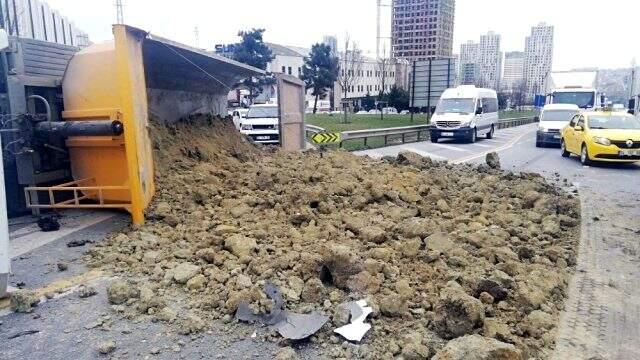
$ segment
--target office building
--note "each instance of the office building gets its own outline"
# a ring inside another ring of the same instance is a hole
[[[501,40],[501,36],[493,32],[489,32],[486,34],[481,36],[478,48],[478,57],[479,79],[477,79],[477,86],[499,90],[502,73],[502,63]]]
[[[459,64],[459,82],[463,85],[475,85],[477,81],[479,69],[478,67],[479,49],[479,44],[473,41],[469,41],[461,45]]]
[[[526,38],[525,45],[524,75],[526,84],[528,100],[531,100],[537,94],[542,95],[545,93],[548,76],[552,70],[554,46],[554,27],[545,23],[541,23],[531,28],[531,35]]]
[[[392,57],[412,61],[435,59],[451,58],[453,54],[453,36],[455,12],[455,0],[393,0],[392,5]]]
[[[512,52],[505,52],[504,67],[502,81],[502,89],[508,90],[512,90],[524,81],[524,64],[525,56],[524,52],[519,52],[516,51]]]

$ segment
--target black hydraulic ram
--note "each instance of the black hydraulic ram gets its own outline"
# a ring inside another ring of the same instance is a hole
[[[118,121],[104,120],[96,120],[94,121],[74,121],[52,122],[46,121],[38,123],[35,127],[35,132],[41,135],[51,135],[63,137],[84,136],[118,136],[122,134],[124,130],[122,122]]]

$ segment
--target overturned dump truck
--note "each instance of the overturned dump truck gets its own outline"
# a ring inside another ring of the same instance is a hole
[[[32,108],[44,110],[45,114],[24,117],[13,126],[12,154],[22,159],[16,162],[19,183],[23,188],[27,209],[101,208],[124,208],[131,213],[134,224],[143,224],[144,210],[155,193],[153,152],[148,130],[150,114],[162,121],[173,122],[192,113],[226,114],[226,98],[230,89],[242,79],[262,74],[261,70],[237,62],[152,35],[145,31],[124,25],[113,25],[114,41],[92,45],[71,55],[61,83],[63,104],[53,107],[45,97],[37,96],[31,98]],[[64,159],[69,169],[61,169],[60,174],[70,174],[69,178],[52,183],[56,178],[47,179],[46,186],[36,179],[38,160],[47,157],[41,152],[50,152]],[[55,146],[52,139],[58,139]]]

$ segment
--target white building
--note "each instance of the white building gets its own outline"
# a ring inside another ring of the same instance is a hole
[[[499,90],[500,86],[502,71],[502,69],[501,35],[495,33],[490,31],[487,34],[480,37],[480,42],[478,46],[478,62],[479,72],[477,82],[478,86]]]
[[[274,58],[267,66],[267,71],[274,73],[282,73],[298,77],[302,76],[302,68],[304,65],[304,58],[308,56],[311,50],[297,47],[286,46],[270,43],[265,43],[272,51]]]
[[[478,67],[479,49],[479,44],[471,40],[461,45],[459,64],[459,83],[465,85],[475,85],[477,81],[479,69]]]
[[[10,36],[13,36],[38,40],[73,46],[84,47],[90,44],[87,33],[77,28],[72,21],[61,15],[58,11],[51,8],[46,2],[39,0],[11,0],[11,2],[7,1],[0,1],[0,6],[1,18],[0,27],[4,28]]]
[[[502,80],[502,89],[508,90],[512,90],[516,86],[524,80],[524,70],[525,56],[524,52],[519,52],[516,51],[512,52],[506,52],[504,62],[504,68]]]
[[[396,64],[392,59],[386,59],[384,64],[380,61],[371,58],[363,57],[361,63],[353,65],[353,69],[349,69],[351,66],[348,61],[345,67],[344,54],[340,54],[341,64],[340,76],[344,76],[344,71],[353,72],[353,85],[350,85],[348,89],[343,89],[338,82],[335,88],[335,94],[336,98],[353,100],[365,97],[367,94],[375,97],[381,92],[385,93],[389,92],[396,83],[396,66],[402,64],[409,64],[405,62]]]
[[[531,99],[538,94],[543,94],[546,87],[546,81],[552,69],[553,61],[554,33],[554,27],[545,23],[541,23],[531,28],[531,35],[526,38],[525,47],[524,73],[527,89],[528,98]]]

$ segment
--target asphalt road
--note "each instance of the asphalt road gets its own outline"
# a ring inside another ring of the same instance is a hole
[[[640,359],[640,263],[640,164],[582,166],[577,157],[561,158],[559,148],[535,148],[536,124],[497,131],[495,140],[480,140],[476,145],[450,141],[434,144],[426,142],[365,151],[357,153],[373,157],[394,156],[403,151],[410,151],[439,160],[446,160],[456,163],[470,162],[482,163],[488,152],[497,151],[500,155],[502,168],[518,172],[537,172],[558,185],[578,188],[581,200],[583,223],[577,271],[570,284],[569,297],[561,318],[555,359]]]
[[[425,142],[366,151],[357,153],[374,157],[391,156],[407,150],[439,160],[482,163],[487,152],[499,151],[503,168],[515,171],[538,172],[557,184],[579,189],[582,202],[583,221],[578,270],[571,283],[569,299],[561,319],[557,344],[556,359],[640,359],[640,265],[640,165],[582,167],[576,156],[570,159],[562,158],[558,149],[535,149],[535,124],[498,131],[494,140],[481,140],[475,144],[449,141],[436,144]],[[128,358],[190,359],[195,358],[270,359],[278,349],[278,345],[260,341],[260,330],[244,325],[233,333],[244,332],[246,336],[231,336],[225,324],[213,324],[213,330],[198,336],[179,336],[167,326],[160,323],[127,321],[114,312],[105,299],[105,286],[111,280],[102,274],[88,271],[80,259],[83,252],[101,241],[105,234],[128,226],[127,214],[71,213],[63,220],[62,232],[48,234],[39,233],[32,224],[15,221],[11,229],[11,246],[14,253],[12,285],[32,289],[71,289],[36,307],[33,314],[17,314],[9,312],[0,301],[0,342],[4,344],[0,359],[98,359],[97,347],[104,340],[115,340],[118,345],[111,358]],[[98,289],[98,295],[87,299],[79,299],[74,286],[86,282]],[[73,249],[66,246],[70,240],[91,240],[84,246]],[[318,358],[312,345],[300,353],[305,358]],[[57,271],[57,262],[69,263],[69,269],[63,272]],[[257,339],[250,338],[255,329],[258,333]]]

